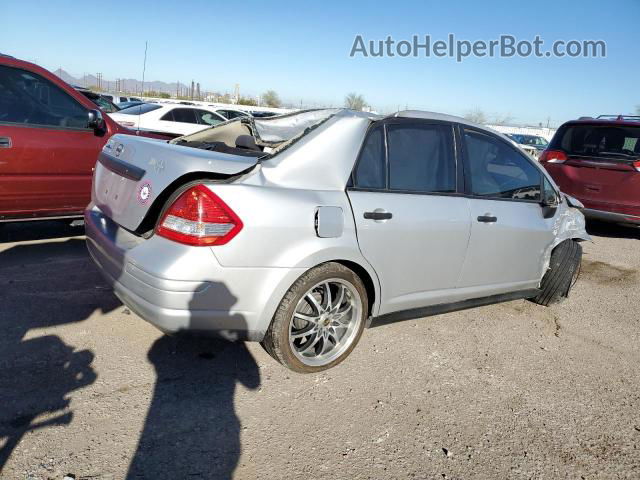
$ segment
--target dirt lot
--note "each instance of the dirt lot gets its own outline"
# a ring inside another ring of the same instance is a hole
[[[600,225],[590,227],[595,243],[586,245],[581,278],[568,301],[551,309],[520,301],[373,328],[366,332],[359,346],[342,366],[319,375],[296,376],[275,363],[258,345],[167,338],[123,307],[106,287],[86,255],[81,229],[49,224],[0,226],[0,417],[0,478],[5,479],[62,479],[65,474],[94,479],[147,478],[383,479],[484,478],[640,478],[640,241],[640,231]]]

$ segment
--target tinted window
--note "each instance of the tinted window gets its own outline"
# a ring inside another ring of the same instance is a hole
[[[128,102],[127,97],[120,97],[120,102],[127,102],[127,100]]]
[[[103,97],[110,101],[113,101],[114,99],[112,95],[110,95],[102,94]]]
[[[500,140],[490,136],[466,130],[465,137],[468,164],[466,171],[473,194],[486,197],[517,199],[541,201],[541,172],[526,158],[516,150]]]
[[[376,127],[368,135],[362,148],[355,173],[355,186],[361,188],[371,188],[382,189],[386,187],[385,159],[383,127]]]
[[[142,105],[137,105],[122,109],[118,112],[119,114],[138,115],[144,114],[161,108],[161,106],[153,104],[140,104]]]
[[[220,123],[224,121],[221,117],[214,113],[209,111],[203,110],[195,110],[196,114],[198,118],[198,123],[205,125],[215,125]]]
[[[173,121],[177,122],[197,124],[198,122],[195,113],[194,109],[186,108],[177,108],[172,110],[173,117]]]
[[[0,66],[0,122],[8,122],[72,128],[87,128],[87,110],[79,103],[61,89],[46,79],[36,74],[15,68]]]
[[[388,125],[389,188],[396,190],[428,192],[456,192],[456,180],[455,163],[452,152],[452,136],[450,127],[438,125],[423,125],[419,124],[405,125]]]
[[[579,125],[565,127],[554,140],[554,148],[559,148],[570,154],[592,156],[640,156],[640,127]]]

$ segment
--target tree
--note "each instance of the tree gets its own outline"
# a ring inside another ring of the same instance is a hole
[[[345,98],[345,106],[350,109],[354,110],[361,111],[367,106],[364,97],[360,94],[353,93],[349,93]]]
[[[503,115],[496,114],[491,117],[489,124],[490,123],[494,125],[507,125],[513,121],[514,119],[511,115],[507,114]]]
[[[487,123],[487,117],[485,113],[480,108],[476,108],[464,114],[464,118],[474,123],[483,124]]]
[[[250,97],[240,97],[237,102],[237,104],[242,105],[253,106],[257,106],[257,101],[254,99]]]
[[[282,103],[277,93],[273,90],[269,90],[263,94],[263,98],[264,104],[265,102],[267,106],[276,108],[280,107]]]
[[[158,96],[160,98],[166,99],[171,98],[171,95],[168,93],[164,92],[160,92]]]

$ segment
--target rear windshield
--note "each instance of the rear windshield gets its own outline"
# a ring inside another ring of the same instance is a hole
[[[640,127],[608,125],[571,125],[562,129],[554,140],[553,148],[559,148],[571,155],[635,157],[640,156]]]
[[[153,104],[141,104],[143,105],[138,105],[126,108],[119,111],[118,113],[122,114],[133,115],[138,115],[147,113],[161,108],[161,105]]]

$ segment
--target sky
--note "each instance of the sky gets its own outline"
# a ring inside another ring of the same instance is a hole
[[[120,1],[86,4],[68,1],[3,0],[3,26],[0,32],[0,52],[34,62],[52,71],[60,67],[76,77],[100,71],[105,79],[142,78],[145,40],[148,44],[146,80],[201,82],[202,89],[232,93],[237,82],[243,95],[258,95],[272,88],[286,101],[313,106],[342,106],[347,93],[360,93],[372,108],[383,113],[408,108],[462,115],[479,108],[490,117],[511,117],[514,123],[558,125],[566,120],[585,115],[632,113],[640,102],[637,22],[640,17],[640,0],[512,1],[394,1],[379,5],[364,1],[308,2],[266,1],[220,2],[211,0],[153,1]],[[349,55],[357,34],[365,40],[383,40],[389,35],[397,41],[430,35],[433,41],[447,38],[451,32],[458,39],[490,41],[506,33],[528,41],[539,35],[547,48],[556,40],[605,40],[607,58],[468,58],[458,64],[454,58],[396,57],[377,58]]]

